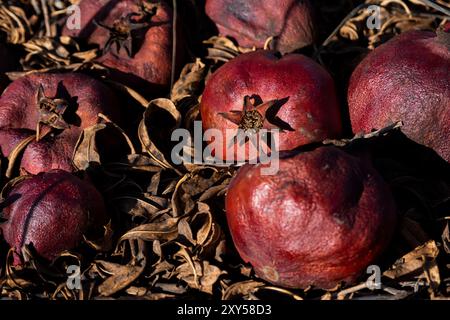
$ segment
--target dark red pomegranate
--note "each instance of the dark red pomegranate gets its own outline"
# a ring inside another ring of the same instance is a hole
[[[289,150],[299,146],[329,138],[339,136],[341,132],[341,118],[333,80],[326,70],[308,57],[297,54],[290,54],[280,58],[275,52],[261,50],[255,52],[243,54],[225,64],[214,73],[207,82],[202,99],[200,109],[204,129],[219,129],[227,138],[223,146],[223,158],[226,158],[226,149],[235,148],[233,141],[234,135],[226,134],[226,129],[233,129],[237,132],[238,128],[257,131],[261,129],[283,129],[279,136],[279,150]],[[250,142],[246,142],[245,148],[255,148]],[[242,155],[235,152],[235,159],[242,160]],[[247,112],[243,112],[244,104],[247,104]],[[245,97],[255,96],[254,101]]]
[[[60,252],[75,248],[89,231],[103,226],[106,221],[106,211],[102,197],[94,187],[89,183],[80,179],[69,173],[61,170],[53,170],[46,173],[42,173],[27,179],[14,186],[4,202],[3,215],[7,221],[0,225],[5,240],[20,254],[23,245],[32,244],[40,256],[50,260],[56,257]],[[20,264],[19,255],[15,255],[15,264]]]
[[[387,186],[377,172],[363,160],[352,156],[334,147],[322,147],[314,151],[279,160],[279,172],[274,175],[263,175],[261,170],[268,166],[260,164],[254,166],[246,165],[241,168],[231,183],[226,198],[226,215],[234,243],[243,260],[252,264],[258,276],[272,283],[286,287],[297,288],[305,288],[311,285],[323,288],[332,288],[342,281],[348,283],[355,281],[370,263],[377,259],[389,242],[395,226],[396,216],[393,198]]]
[[[394,122],[403,121],[404,125],[401,129],[410,139],[433,149],[445,160],[450,161],[450,32],[450,23],[445,30],[441,30],[437,33],[422,31],[411,31],[398,36],[377,48],[362,61],[352,75],[348,92],[348,99],[352,125],[354,133],[365,132],[384,127]]]
[[[266,41],[269,37],[273,37],[273,49],[284,53],[293,51],[313,43],[314,39],[313,16],[313,10],[309,0],[281,0],[277,1],[267,0],[207,0],[206,5],[206,14],[214,21],[221,35],[230,36],[237,40],[240,46],[263,48]]]
[[[172,10],[165,1],[157,0],[83,0],[79,3],[81,15],[81,30],[70,30],[66,24],[62,34],[84,39],[91,43],[98,44],[103,51],[103,55],[97,60],[113,70],[111,77],[133,87],[143,88],[151,94],[168,86],[170,82],[171,72],[172,46]]]
[[[99,81],[86,75],[75,73],[68,73],[64,74],[34,74],[23,77],[10,84],[0,98],[0,147],[4,156],[8,156],[18,143],[32,134],[36,135],[38,124],[42,135],[52,129],[52,131],[41,140],[33,142],[28,146],[23,155],[21,167],[28,172],[34,174],[56,168],[68,170],[72,170],[71,162],[73,150],[82,130],[97,123],[98,119],[98,113],[103,113],[114,119],[119,119],[118,112],[117,99],[112,91]]]

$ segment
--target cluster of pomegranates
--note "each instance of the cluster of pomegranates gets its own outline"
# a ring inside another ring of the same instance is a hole
[[[335,147],[323,146],[307,152],[291,152],[275,160],[279,169],[273,176],[262,173],[269,164],[245,165],[239,170],[230,184],[226,198],[226,215],[233,241],[241,257],[253,266],[258,276],[274,284],[294,288],[313,286],[331,288],[342,282],[354,282],[366,267],[377,260],[389,244],[397,220],[394,200],[388,186],[372,166],[370,158],[351,154]],[[343,135],[341,109],[332,77],[322,66],[306,56],[291,52],[314,43],[314,14],[312,2],[304,0],[206,0],[206,13],[216,23],[219,33],[234,38],[241,46],[258,48],[226,63],[209,77],[202,96],[200,111],[204,129],[218,129],[227,137],[219,153],[226,160],[226,155],[233,155],[235,160],[250,160],[236,152],[236,144],[244,144],[247,152],[256,147],[248,140],[235,139],[240,131],[280,130],[277,151],[287,151]],[[90,228],[101,226],[107,219],[102,197],[89,182],[74,175],[71,161],[74,147],[82,130],[96,123],[98,113],[106,114],[113,120],[119,118],[119,107],[114,92],[101,81],[80,73],[44,73],[24,76],[9,85],[0,98],[0,147],[4,158],[14,153],[23,142],[32,137],[22,152],[20,169],[33,175],[14,186],[3,203],[3,216],[8,220],[0,225],[4,238],[19,254],[23,244],[31,244],[42,257],[52,260],[60,251],[75,247]],[[436,32],[414,31],[398,36],[377,48],[362,61],[351,78],[348,93],[349,112],[354,133],[367,133],[398,121],[403,121],[402,130],[409,138],[434,150],[445,160],[450,160],[450,31],[448,25]],[[64,29],[62,33],[99,46],[103,54],[97,60],[111,70],[110,76],[152,95],[168,87],[172,70],[172,11],[165,1],[110,0],[81,0],[81,30]],[[235,135],[224,134],[227,129],[235,131]]]
[[[229,187],[226,199],[226,214],[233,241],[241,257],[253,266],[258,276],[274,284],[294,288],[305,288],[309,286],[332,288],[342,282],[350,283],[356,280],[370,264],[376,262],[389,243],[396,226],[396,211],[393,196],[382,178],[373,168],[369,157],[354,156],[334,147],[323,147],[308,152],[298,153],[275,160],[279,169],[276,174],[268,175],[263,173],[268,164],[246,165],[239,170]],[[222,66],[208,79],[200,107],[204,129],[235,130],[237,134],[226,139],[219,157],[234,155],[234,160],[241,161],[235,144],[245,144],[246,150],[244,157],[250,161],[249,149],[256,148],[248,138],[243,140],[235,139],[241,131],[254,134],[263,129],[280,129],[278,151],[284,151],[329,138],[340,138],[342,121],[332,78],[322,67],[303,55],[288,52],[311,42],[313,15],[309,1],[281,1],[276,4],[262,0],[244,1],[224,1],[208,0],[206,10],[222,34],[233,37],[243,46],[261,48],[269,37],[275,39],[274,48],[286,54],[282,56],[274,52],[264,50],[243,54]],[[367,133],[403,121],[403,131],[411,140],[431,148],[445,160],[450,161],[450,32],[448,25],[435,32],[413,31],[398,36],[377,48],[362,61],[352,75],[348,91],[349,113],[354,134]]]
[[[14,154],[19,160],[20,171],[34,176],[21,182],[13,188],[4,201],[3,216],[8,220],[0,226],[6,241],[20,253],[22,246],[31,244],[41,256],[51,259],[63,250],[72,248],[77,245],[89,228],[99,222],[105,222],[105,211],[102,197],[89,182],[79,180],[73,173],[72,158],[75,146],[83,130],[97,123],[98,113],[103,113],[114,119],[118,119],[119,109],[117,105],[117,99],[112,91],[100,81],[80,73],[46,73],[27,75],[11,83],[5,90],[0,98],[0,148],[3,156],[8,157]],[[19,256],[15,256],[15,262],[20,263]]]
[[[82,73],[71,72],[67,73],[38,73],[26,75],[12,82],[3,92],[0,98],[0,148],[2,156],[16,162],[20,173],[33,176],[17,183],[7,194],[2,204],[3,216],[6,220],[0,227],[4,238],[15,250],[14,262],[20,264],[21,249],[25,245],[32,245],[39,255],[50,260],[56,257],[60,252],[76,247],[87,232],[102,226],[108,221],[103,198],[89,181],[76,177],[72,159],[75,146],[83,130],[97,123],[100,113],[117,123],[121,119],[118,98],[113,91],[101,81]],[[147,95],[152,95],[168,87],[170,81],[172,53],[172,11],[166,2],[129,0],[115,1],[101,1],[82,0],[79,4],[80,9],[81,27],[73,31],[65,25],[62,33],[99,46],[101,53],[97,61],[110,69],[110,78],[140,90]],[[13,58],[6,49],[0,46],[0,72],[11,71],[9,65]]]

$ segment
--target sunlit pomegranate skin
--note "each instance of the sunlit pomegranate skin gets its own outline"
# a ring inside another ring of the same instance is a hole
[[[352,283],[364,272],[366,267],[375,261],[387,246],[395,228],[396,216],[394,201],[389,189],[377,172],[364,160],[352,156],[334,147],[322,147],[314,151],[279,160],[279,172],[274,175],[264,175],[261,170],[268,165],[246,165],[240,169],[230,184],[226,198],[226,216],[234,243],[243,260],[252,264],[258,276],[274,284],[291,288],[304,288],[310,286],[325,288],[332,288],[341,282]]]
[[[34,174],[52,169],[63,169],[69,171],[73,170],[71,163],[74,148],[82,131],[98,122],[97,114],[102,113],[114,120],[119,118],[119,109],[115,95],[109,88],[99,81],[83,74],[74,73],[58,74],[34,74],[23,77],[15,81],[8,86],[0,98],[0,146],[3,156],[7,157],[18,143],[29,136],[34,134],[39,120],[39,111],[36,101],[39,86],[42,85],[45,95],[50,98],[58,98],[67,100],[69,106],[64,114],[64,118],[70,127],[63,130],[55,130],[52,134],[45,136],[42,140],[33,142],[25,149],[20,166],[29,173]]]
[[[234,134],[226,134],[226,129],[233,129],[237,131],[238,125],[223,117],[223,113],[230,113],[243,110],[244,96],[258,95],[264,103],[273,100],[281,102],[275,116],[281,120],[282,124],[276,127],[283,129],[280,133],[278,150],[290,150],[299,146],[329,138],[336,137],[341,134],[341,118],[333,80],[327,71],[318,64],[305,56],[297,54],[290,54],[280,58],[275,52],[262,50],[254,52],[243,54],[232,60],[221,67],[209,78],[204,91],[200,107],[203,129],[219,129],[227,139],[223,145],[222,158],[226,159],[227,149],[234,148],[233,141]],[[242,160],[243,156],[237,150],[234,154],[234,159]],[[246,148],[254,148],[248,142]]]
[[[433,149],[445,160],[450,161],[450,32],[449,27],[445,31],[440,31],[440,37],[433,32],[419,31],[411,31],[398,36],[377,48],[362,61],[352,75],[348,92],[348,99],[352,126],[355,133],[366,132],[384,127],[394,122],[401,121],[405,124],[401,130],[412,140]]]
[[[283,53],[290,52],[308,45],[312,44],[314,40],[314,34],[313,11],[310,1],[302,0],[281,0],[277,1],[267,0],[207,0],[206,5],[206,13],[215,23],[221,35],[230,36],[237,40],[240,46],[249,47],[263,48],[266,41],[269,37],[273,37],[272,48]]]
[[[21,264],[20,255],[22,246],[32,244],[38,254],[45,259],[52,260],[62,251],[75,248],[89,231],[103,226],[106,221],[106,210],[102,197],[94,187],[89,183],[80,179],[69,173],[61,170],[54,170],[25,179],[13,188],[7,197],[3,211],[3,217],[8,220],[0,225],[1,230],[5,239],[16,251],[15,264]]]
[[[170,83],[172,54],[172,10],[165,1],[143,1],[150,7],[156,7],[155,15],[141,19],[136,15],[131,18],[135,23],[149,23],[147,27],[141,28],[132,32],[133,37],[130,56],[124,47],[117,53],[115,44],[97,60],[102,64],[112,69],[111,77],[125,84],[152,94],[167,87]],[[96,24],[96,22],[109,27],[113,26],[114,22],[131,14],[136,14],[140,13],[139,4],[144,2],[140,0],[82,0],[79,4],[81,15],[81,29],[70,30],[66,24],[62,34],[83,39],[90,43],[99,45],[100,49],[104,49],[110,37],[110,31]]]

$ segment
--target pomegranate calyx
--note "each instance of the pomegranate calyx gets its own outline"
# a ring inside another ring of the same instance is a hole
[[[249,135],[252,136],[256,135],[261,129],[274,130],[278,130],[282,131],[286,130],[291,131],[295,130],[287,123],[276,116],[282,105],[287,102],[288,98],[277,100],[272,100],[262,103],[261,98],[257,95],[247,96],[244,97],[243,111],[233,110],[227,113],[219,113],[219,115],[237,125],[239,129],[237,134],[230,143],[232,145],[236,143],[240,140],[239,144],[242,145],[249,141]],[[254,138],[250,140],[255,144]],[[250,134],[248,135],[242,134],[246,132]]]
[[[120,54],[121,49],[124,48],[128,56],[132,58],[134,54],[133,49],[134,31],[144,29],[150,27],[150,20],[156,13],[156,5],[150,8],[141,2],[139,5],[139,13],[133,12],[121,17],[113,22],[112,27],[94,20],[96,25],[109,31],[109,37],[103,48],[103,55],[112,50],[112,45],[116,45],[116,55]],[[139,16],[139,20],[132,19]]]

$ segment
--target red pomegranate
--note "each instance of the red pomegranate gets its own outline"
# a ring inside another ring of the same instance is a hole
[[[243,155],[239,154],[233,143],[236,139],[234,134],[226,134],[226,129],[234,129],[236,133],[239,128],[245,130],[280,129],[278,150],[289,150],[299,146],[329,138],[339,136],[341,132],[341,118],[333,80],[326,70],[306,56],[295,54],[290,54],[280,58],[275,52],[261,50],[254,52],[243,54],[220,67],[209,79],[203,94],[200,109],[204,129],[219,129],[226,139],[223,144],[222,157],[226,159],[227,149],[235,149],[234,160],[243,160]],[[246,149],[255,148],[249,141],[245,145]]]
[[[106,221],[106,211],[102,197],[94,187],[89,183],[80,179],[69,173],[61,170],[53,170],[46,173],[42,173],[27,179],[14,186],[4,202],[3,215],[7,221],[0,225],[4,237],[11,247],[15,248],[16,252],[20,253],[23,245],[32,244],[39,255],[50,260],[56,257],[60,252],[75,248],[89,231],[103,226]],[[15,264],[20,264],[19,255],[15,255]]]
[[[403,121],[404,125],[401,129],[410,139],[433,149],[445,160],[450,161],[450,28],[449,23],[447,29],[438,31],[438,36],[435,32],[419,31],[410,31],[396,37],[377,48],[362,61],[352,75],[348,92],[348,99],[352,125],[354,133],[365,132],[384,127],[394,122]]]
[[[274,175],[264,175],[261,170],[268,165],[246,165],[240,169],[230,185],[226,199],[226,212],[228,223],[234,243],[243,260],[252,264],[258,276],[276,285],[293,288],[304,288],[310,285],[328,289],[334,287],[341,282],[351,283],[380,255],[389,242],[395,226],[396,215],[393,198],[387,186],[377,172],[363,160],[352,156],[334,147],[322,147],[314,151],[279,160],[279,172]]]
[[[73,150],[82,130],[97,123],[98,119],[98,113],[103,113],[114,119],[119,119],[118,112],[117,99],[109,88],[100,82],[86,75],[75,73],[58,74],[34,74],[23,77],[10,84],[0,98],[0,146],[3,156],[8,156],[20,141],[33,134],[39,125],[43,134],[51,128],[53,130],[42,139],[31,143],[24,152],[21,167],[28,172],[34,174],[52,169],[64,169],[68,171],[73,170],[71,164]]]
[[[81,29],[70,30],[67,23],[64,28],[63,34],[84,39],[91,43],[98,44],[103,51],[103,55],[97,61],[112,69],[112,77],[126,84],[139,88],[145,88],[146,92],[153,93],[169,85],[171,73],[172,45],[172,11],[165,1],[157,0],[82,0],[79,4],[81,15]]]
[[[273,37],[273,49],[284,53],[293,51],[313,43],[314,39],[313,16],[313,10],[309,0],[281,0],[277,1],[265,0],[207,0],[206,5],[206,13],[215,23],[221,35],[230,36],[237,40],[239,44],[244,47],[252,47],[263,48],[266,41],[269,37]]]

